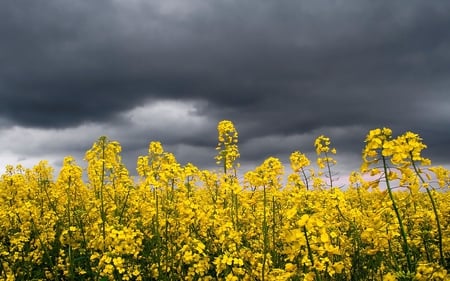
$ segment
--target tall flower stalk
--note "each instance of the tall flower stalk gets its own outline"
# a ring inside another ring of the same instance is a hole
[[[218,137],[218,143],[216,149],[219,152],[215,158],[217,164],[222,166],[225,186],[226,186],[230,189],[231,203],[231,215],[235,229],[237,229],[239,220],[238,215],[239,203],[238,196],[239,186],[237,183],[237,169],[241,165],[236,161],[240,156],[238,145],[238,133],[233,123],[228,120],[223,120],[217,125]]]
[[[383,175],[386,185],[387,192],[392,203],[392,207],[395,213],[399,226],[399,230],[402,241],[402,247],[407,263],[407,275],[414,272],[414,267],[412,262],[410,246],[409,247],[408,237],[395,197],[392,190],[389,168],[387,163],[387,159],[389,156],[394,164],[398,164],[397,162],[398,154],[394,153],[397,149],[396,144],[392,139],[392,130],[388,128],[379,129],[371,130],[365,139],[366,145],[363,151],[363,163],[361,168],[362,172],[366,172],[369,170],[369,166],[378,163],[381,158],[383,169]],[[374,168],[371,172],[373,174],[377,174],[379,169]]]
[[[438,212],[437,210],[436,201],[430,189],[431,188],[429,184],[423,177],[420,169],[416,163],[420,163],[423,165],[427,165],[432,164],[430,160],[421,156],[421,151],[426,148],[426,145],[422,143],[422,138],[417,134],[410,132],[408,132],[399,138],[398,142],[403,145],[404,149],[403,150],[404,156],[407,152],[407,157],[403,160],[412,166],[415,173],[418,177],[421,183],[424,187],[432,205],[433,212],[435,217],[438,234],[439,261],[440,265],[445,267],[446,263],[444,255],[443,247],[442,230]]]
[[[220,121],[217,128],[218,134],[218,144],[216,148],[218,154],[215,158],[218,164],[222,166],[224,174],[236,174],[236,170],[239,166],[239,163],[235,161],[240,157],[237,142],[238,144],[238,133],[234,126],[232,122],[228,120]]]
[[[322,135],[316,139],[314,144],[316,149],[316,153],[318,157],[317,162],[319,169],[326,169],[326,178],[328,178],[330,188],[333,189],[334,185],[334,176],[335,176],[332,172],[331,167],[337,163],[335,159],[330,156],[330,154],[335,155],[336,153],[336,148],[330,148],[331,143],[330,138]],[[324,157],[319,157],[322,156]]]
[[[307,191],[308,190],[310,189],[310,177],[307,173],[305,169],[310,165],[310,161],[305,154],[304,154],[299,151],[294,151],[290,156],[289,161],[290,159],[290,164],[293,171],[296,175],[300,174],[301,181],[301,185],[305,186]]]

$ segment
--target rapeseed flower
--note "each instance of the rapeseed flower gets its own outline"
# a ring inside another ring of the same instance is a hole
[[[450,252],[449,227],[450,200],[448,191],[449,171],[443,167],[421,168],[431,162],[421,155],[426,146],[418,135],[410,132],[395,138],[389,128],[375,129],[368,133],[363,154],[363,170],[350,174],[348,189],[327,189],[328,168],[334,164],[331,156],[336,153],[328,137],[320,136],[315,143],[320,171],[312,170],[308,157],[297,150],[289,156],[292,172],[284,182],[284,166],[280,159],[271,156],[240,179],[236,176],[239,154],[236,129],[230,121],[222,121],[218,127],[218,160],[225,171],[200,170],[192,164],[181,165],[172,153],[166,151],[160,142],[150,142],[146,155],[138,157],[136,181],[122,162],[120,144],[105,137],[99,138],[86,153],[87,168],[83,169],[71,156],[64,158],[60,171],[53,177],[53,168],[44,160],[32,168],[7,166],[0,179],[0,277],[5,280],[276,280],[449,280],[445,254]],[[405,236],[412,267],[406,271]],[[405,233],[400,228],[399,214]]]

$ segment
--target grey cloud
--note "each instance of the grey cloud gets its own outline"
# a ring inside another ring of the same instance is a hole
[[[77,127],[92,123],[123,128],[127,121],[124,116],[135,108],[161,99],[196,103],[198,116],[202,116],[208,121],[194,134],[173,134],[174,128],[155,128],[153,134],[174,147],[186,146],[180,153],[188,156],[188,149],[202,150],[215,140],[214,126],[219,119],[232,119],[239,130],[242,144],[257,143],[256,138],[269,139],[284,135],[288,139],[301,134],[312,135],[323,128],[341,128],[351,133],[337,137],[336,143],[345,152],[355,149],[359,152],[365,134],[369,129],[380,126],[390,126],[400,133],[408,129],[418,131],[430,145],[429,153],[443,162],[450,156],[446,149],[449,138],[447,111],[450,68],[449,3],[445,1],[252,1],[122,1],[19,1],[0,3],[0,99],[0,125],[4,128],[15,125],[41,129]],[[143,128],[135,128],[126,133],[119,133],[131,151],[138,151],[148,135]],[[247,152],[250,159],[261,159],[264,147],[273,152],[287,154],[286,146],[277,148],[277,143],[260,143]],[[154,122],[165,122],[155,117]],[[441,104],[440,110],[432,109]]]

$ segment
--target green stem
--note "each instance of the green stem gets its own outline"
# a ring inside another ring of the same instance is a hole
[[[119,224],[122,224],[122,221],[126,207],[130,192],[132,187],[128,187],[128,190],[125,198],[123,204],[122,208],[119,215]]]
[[[328,174],[329,179],[330,183],[330,188],[333,188],[333,180],[331,170],[329,159],[327,152],[325,152],[326,161]]]
[[[310,261],[312,266],[314,267],[314,259],[312,254],[312,250],[309,242],[309,238],[308,238],[306,226],[304,224],[303,229],[303,230],[306,242],[308,253],[308,257]]]
[[[33,218],[30,219],[33,234],[36,236],[43,250],[45,256],[49,264],[52,269],[54,276],[55,280],[58,280],[58,275],[57,271],[53,270],[55,269],[52,259],[53,258],[51,254],[50,255],[50,250],[47,246],[42,240],[40,233],[35,223]]]
[[[227,162],[226,153],[227,155],[226,151],[226,147],[225,150],[223,152],[223,167],[224,173],[226,176],[227,172]]]
[[[276,252],[276,205],[275,196],[272,196],[272,255],[273,253],[272,259],[276,265],[274,266],[278,266],[278,256]]]
[[[232,190],[231,194],[232,200],[232,207],[234,215],[233,213],[232,217],[234,222],[234,228],[237,232],[239,229],[238,222],[238,197],[237,193],[236,193]]]
[[[303,177],[305,185],[307,190],[309,190],[309,183],[308,178],[306,174],[306,173],[302,167],[301,170]]]
[[[429,198],[431,202],[436,221],[438,233],[439,255],[440,253],[440,265],[444,266],[445,268],[446,264],[443,252],[442,232],[441,227],[439,216],[437,210],[436,202],[429,188],[426,188],[426,191]],[[411,161],[415,172],[417,174],[422,183],[426,183],[424,179],[420,173],[414,161],[412,160]],[[412,156],[411,154],[411,160]]]
[[[314,265],[314,260],[312,251],[307,232],[306,225],[303,225],[303,232],[305,237],[308,253],[308,257],[311,263],[311,265],[314,271],[315,275],[315,280],[320,280],[320,278],[318,274],[317,270]]]
[[[405,231],[402,219],[395,200],[390,184],[390,182],[388,178],[388,171],[387,166],[386,159],[383,155],[382,157],[383,163],[384,175],[388,192],[390,199],[392,202],[393,208],[399,223],[399,228],[400,232],[403,242],[403,249],[407,260],[407,264],[409,272],[413,272],[413,268],[411,259],[409,246],[408,244],[406,231]]]
[[[263,255],[262,272],[262,276],[261,280],[264,281],[265,279],[265,271],[266,263],[268,248],[268,232],[266,208],[267,208],[267,199],[266,188],[264,184],[263,189],[263,204],[264,202],[263,211]]]
[[[162,250],[161,252],[162,245],[161,238],[159,230],[159,202],[158,198],[159,198],[156,187],[154,191],[155,195],[155,199],[156,211],[155,217],[156,215],[155,224],[155,234],[157,241],[157,250],[156,248],[157,255],[157,259],[158,277],[162,279],[162,269],[161,262]]]
[[[102,155],[101,159],[102,163],[101,180],[100,192],[101,210],[102,227],[103,245],[103,251],[105,251],[106,247],[105,243],[106,239],[106,216],[104,206],[104,190],[105,170],[105,159],[106,141],[104,137],[101,139],[102,151]]]
[[[67,217],[68,215],[69,237],[68,253],[69,263],[69,280],[74,280],[74,273],[75,269],[74,267],[73,258],[72,245],[71,245],[73,237],[72,232],[70,229],[71,225],[72,227],[71,212],[71,192],[72,178],[70,175],[68,179],[67,198]]]

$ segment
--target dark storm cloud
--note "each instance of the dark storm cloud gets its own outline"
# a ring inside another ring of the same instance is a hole
[[[87,122],[119,122],[123,113],[152,100],[200,101],[197,114],[207,116],[211,123],[221,119],[232,119],[240,131],[243,144],[255,138],[271,135],[280,136],[317,132],[327,128],[362,128],[345,135],[336,136],[336,145],[349,150],[354,149],[356,137],[361,144],[368,129],[379,126],[392,126],[399,134],[408,129],[423,132],[425,140],[433,144],[434,154],[443,149],[449,138],[447,106],[438,111],[432,109],[439,105],[449,105],[450,63],[450,38],[447,34],[450,23],[450,5],[448,1],[227,1],[70,1],[66,0],[26,1],[2,1],[0,9],[0,98],[0,117],[3,124],[15,124],[28,127],[51,128],[74,127]],[[204,135],[183,140],[194,145],[205,145],[213,140],[213,135],[206,143]],[[440,153],[443,162],[448,154]]]

